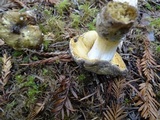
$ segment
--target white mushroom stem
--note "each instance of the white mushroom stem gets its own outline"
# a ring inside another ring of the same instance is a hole
[[[90,59],[94,59],[105,60],[110,61],[113,57],[116,51],[117,47],[120,42],[121,41],[111,41],[105,40],[105,38],[98,37],[95,41],[93,45],[91,50],[89,51],[88,56]]]
[[[121,38],[124,36],[120,37],[122,36],[117,35],[117,37],[113,35],[113,37],[107,36],[108,34],[107,32],[113,31],[113,32],[115,35],[114,30],[116,29],[110,30],[112,29],[112,25],[113,21],[116,22],[113,20],[111,23],[111,18],[110,20],[106,14],[106,16],[102,13],[99,13],[102,15],[99,15],[104,20],[99,19],[96,20],[99,21],[97,20],[101,21],[97,23],[99,23],[98,26],[99,31],[97,31],[99,35],[98,34],[98,38],[95,41],[92,47],[88,53],[88,58],[91,59],[95,59],[111,61],[114,56],[116,52],[116,50],[118,46],[121,41]],[[128,2],[129,5],[135,7],[133,8],[137,9],[137,0],[114,0],[112,1],[119,2],[123,2],[121,3]],[[136,19],[128,18],[128,15],[125,16],[122,12],[122,17],[126,17],[126,19],[130,19],[131,19],[132,23]],[[116,20],[117,23],[115,24],[113,25],[115,28],[115,25],[116,25],[117,29],[120,29],[119,24],[118,26],[117,24],[118,23],[122,21],[117,22]],[[117,32],[118,34],[122,34],[123,35],[123,33],[122,33],[121,32],[125,31],[123,30],[125,29],[121,29],[121,30]],[[126,34],[129,30],[129,27],[124,27],[124,28],[128,30],[127,31]],[[102,21],[105,20],[106,17],[108,19],[104,22]],[[112,40],[108,39],[110,38],[114,38]],[[125,20],[124,22],[124,26],[125,26]],[[111,24],[110,26],[107,24]],[[108,31],[105,29],[109,29]],[[127,23],[126,21],[127,25],[129,22]],[[103,32],[103,34],[100,33]],[[106,32],[106,37],[105,35]],[[118,9],[117,11],[119,11]],[[134,18],[136,18],[135,16]],[[121,33],[119,33],[118,32],[120,32]],[[103,35],[104,33],[104,37]],[[128,14],[128,11],[127,12]],[[115,14],[116,16],[116,13]]]

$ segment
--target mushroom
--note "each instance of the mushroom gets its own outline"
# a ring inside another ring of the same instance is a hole
[[[137,17],[137,6],[136,8],[137,3],[128,4],[126,0],[122,0],[122,2],[119,1],[121,0],[116,0],[112,2],[108,2],[106,6],[102,8],[101,12],[97,15],[96,30],[97,31],[89,31],[81,35],[71,39],[70,42],[69,47],[70,45],[70,51],[75,61],[79,64],[83,66],[86,70],[99,74],[116,76],[121,75],[126,72],[127,69],[125,64],[121,57],[116,51],[117,47],[120,43],[125,34],[127,34],[130,29],[133,25]]]
[[[8,11],[3,14],[0,23],[0,39],[3,39],[5,43],[14,48],[15,49],[20,50],[24,48],[36,48],[40,46],[43,41],[43,35],[41,31],[37,25],[36,24],[34,16],[33,11],[29,11],[21,12],[13,10],[9,11]]]

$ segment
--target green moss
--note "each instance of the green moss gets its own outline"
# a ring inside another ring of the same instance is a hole
[[[32,60],[36,61],[39,60],[37,56],[35,54],[32,58]]]
[[[2,63],[2,57],[0,57],[0,63]]]
[[[46,22],[41,24],[40,23],[40,28],[44,34],[46,34],[50,32],[54,33],[55,37],[55,39],[61,40],[59,39],[61,39],[61,35],[64,33],[64,29],[66,24],[63,20],[61,16],[50,16],[47,20],[46,18]]]
[[[57,6],[55,6],[59,15],[63,15],[70,5],[70,1],[66,0],[64,0],[59,3],[55,5]]]
[[[47,75],[48,71],[47,69],[43,68],[42,70],[42,74],[45,75]]]
[[[148,3],[146,3],[145,6],[148,10],[152,10],[152,6]]]
[[[155,19],[151,19],[151,21],[150,25],[154,27],[160,28],[160,18],[153,18]]]
[[[29,76],[28,75],[27,80],[24,84],[24,87],[28,87],[27,94],[28,98],[27,102],[27,106],[33,103],[34,103],[37,98],[36,95],[37,97],[38,93],[42,92],[40,90],[39,92],[39,87],[36,83],[35,81],[35,77],[33,76]]]
[[[46,40],[43,41],[44,49],[45,50],[47,50],[48,49],[49,45],[51,42],[52,41]]]
[[[12,103],[7,104],[6,109],[12,109],[16,104],[16,102],[14,101],[10,102]]]
[[[16,74],[15,79],[17,83],[18,84],[22,84],[25,79],[25,77],[21,75],[17,75]]]
[[[84,22],[90,20],[91,18],[95,18],[97,14],[98,11],[99,10],[93,7],[93,9],[90,5],[90,3],[86,2],[88,3],[86,3],[82,5],[80,5],[79,9],[82,11],[81,22]]]
[[[94,20],[88,23],[87,26],[89,30],[96,30],[96,19],[94,19]]]
[[[82,81],[85,80],[86,76],[84,74],[81,74],[78,76],[78,80]]]
[[[27,88],[26,91],[27,89],[26,93],[27,97],[26,101],[26,105],[28,106],[34,103],[37,98],[37,95],[42,91],[38,90],[40,89],[40,85],[36,84],[35,77],[31,75],[26,77],[21,75],[17,75],[15,78],[18,86],[19,86],[20,89],[25,88]]]
[[[156,50],[159,54],[160,52],[160,45],[156,46]]]
[[[12,54],[15,58],[16,57],[23,55],[25,53],[23,51],[19,51],[18,49],[18,51],[16,50],[12,52],[14,53]]]
[[[70,16],[72,20],[71,24],[72,26],[73,27],[78,28],[81,22],[80,19],[81,18],[80,15],[72,13]]]

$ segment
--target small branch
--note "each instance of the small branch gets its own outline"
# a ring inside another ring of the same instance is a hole
[[[9,0],[11,1],[18,4],[19,5],[24,8],[28,9],[28,7],[22,2],[18,0]]]
[[[126,85],[130,86],[138,95],[144,102],[144,99],[139,91],[132,85],[128,82],[127,81]]]
[[[89,94],[89,95],[84,97],[79,100],[80,101],[82,101],[92,96],[98,92],[96,91],[91,94]]]
[[[48,56],[54,56],[52,57],[59,55],[69,54],[69,51],[62,51],[48,52],[40,52],[33,50],[24,48],[23,50],[31,52],[31,53],[43,56],[47,57]]]
[[[65,55],[58,55],[54,57],[50,57],[50,58],[44,60],[40,60],[35,62],[30,63],[26,64],[28,63],[24,64],[20,64],[20,65],[25,66],[34,66],[46,64],[50,64],[58,60],[64,62],[71,62],[72,60],[71,56],[67,54]]]

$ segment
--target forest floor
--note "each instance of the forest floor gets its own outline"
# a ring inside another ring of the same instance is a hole
[[[96,16],[100,9],[107,4],[109,0],[28,0],[1,0],[0,5],[1,18],[5,12],[15,9],[19,11],[34,10],[36,14],[36,23],[40,28],[44,35],[44,40],[42,45],[37,49],[30,49],[16,50],[6,44],[2,38],[0,38],[0,120],[58,120],[62,119],[67,120],[141,120],[145,119],[156,120],[160,120],[160,38],[160,2],[155,0],[139,0],[138,7],[139,11],[139,15],[137,20],[133,27],[127,35],[121,47],[117,50],[123,58],[128,70],[125,76],[115,77],[114,76],[98,75],[85,70],[82,66],[78,66],[71,56],[69,49],[69,43],[70,39],[83,33],[90,30],[95,30]]]

